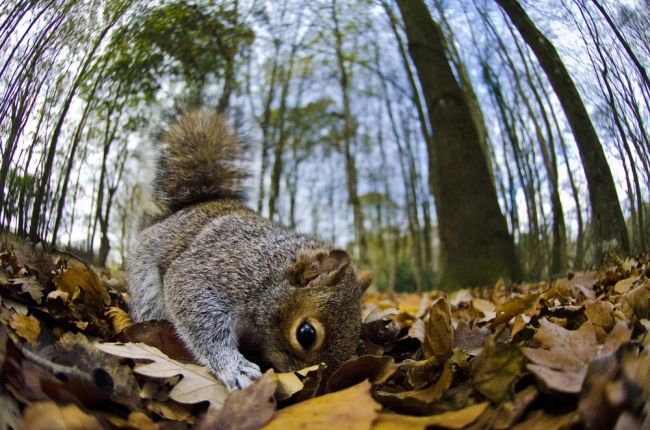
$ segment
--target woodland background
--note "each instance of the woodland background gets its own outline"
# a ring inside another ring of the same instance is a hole
[[[2,228],[93,259],[96,264],[128,264],[127,251],[149,202],[147,183],[151,178],[152,135],[163,123],[165,113],[185,94],[202,92],[207,102],[225,110],[240,125],[251,148],[249,161],[251,205],[268,217],[306,232],[315,232],[350,250],[361,265],[372,267],[377,289],[418,290],[493,283],[499,276],[509,280],[547,278],[596,264],[609,249],[621,256],[649,251],[650,145],[649,131],[650,83],[647,72],[650,49],[650,3],[646,1],[570,0],[515,1],[511,0],[436,0],[200,1],[0,1],[0,222]]]

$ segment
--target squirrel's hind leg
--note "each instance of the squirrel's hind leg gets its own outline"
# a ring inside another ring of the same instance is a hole
[[[162,278],[158,266],[158,262],[152,241],[143,234],[143,236],[136,247],[130,254],[130,260],[128,266],[128,285],[130,297],[130,313],[135,322],[140,322],[155,319],[170,319],[169,315],[165,307]]]

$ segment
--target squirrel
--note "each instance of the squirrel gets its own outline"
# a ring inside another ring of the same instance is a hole
[[[199,106],[176,115],[157,138],[160,148],[153,186],[153,198],[168,210],[166,215],[141,231],[130,253],[127,271],[131,315],[136,322],[154,319],[167,319],[173,323],[180,337],[199,361],[230,389],[245,388],[261,375],[261,366],[283,372],[295,370],[324,362],[328,373],[355,354],[360,333],[362,296],[372,280],[368,271],[357,272],[346,252],[315,236],[297,233],[262,217],[245,205],[243,184],[246,174],[242,167],[243,145],[225,115],[205,106]]]

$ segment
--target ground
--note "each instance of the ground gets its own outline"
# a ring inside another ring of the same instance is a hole
[[[134,324],[127,315],[128,299],[123,272],[95,268],[71,254],[46,253],[41,246],[4,238],[0,259],[0,428],[130,429],[237,428],[245,429],[340,428],[360,429],[489,428],[608,428],[631,429],[650,428],[650,257],[622,260],[610,255],[598,270],[573,274],[553,281],[460,290],[452,293],[426,292],[420,294],[368,293],[365,299],[359,357],[344,364],[325,381],[321,365],[280,375],[270,371],[249,389],[229,392],[203,368],[195,364],[167,321]]]

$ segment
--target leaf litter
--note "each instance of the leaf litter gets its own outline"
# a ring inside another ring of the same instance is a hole
[[[40,245],[4,239],[0,256],[0,428],[133,429],[256,429],[333,428],[370,429],[595,428],[650,428],[650,260],[649,256],[621,260],[612,254],[598,270],[574,274],[549,282],[506,285],[501,281],[490,288],[474,288],[445,293],[439,291],[403,294],[385,291],[366,294],[358,357],[325,372],[323,364],[293,372],[275,374],[271,369],[249,389],[230,392],[192,357],[168,321],[133,322],[128,315],[128,297],[122,272],[95,268],[70,255],[46,253]]]

